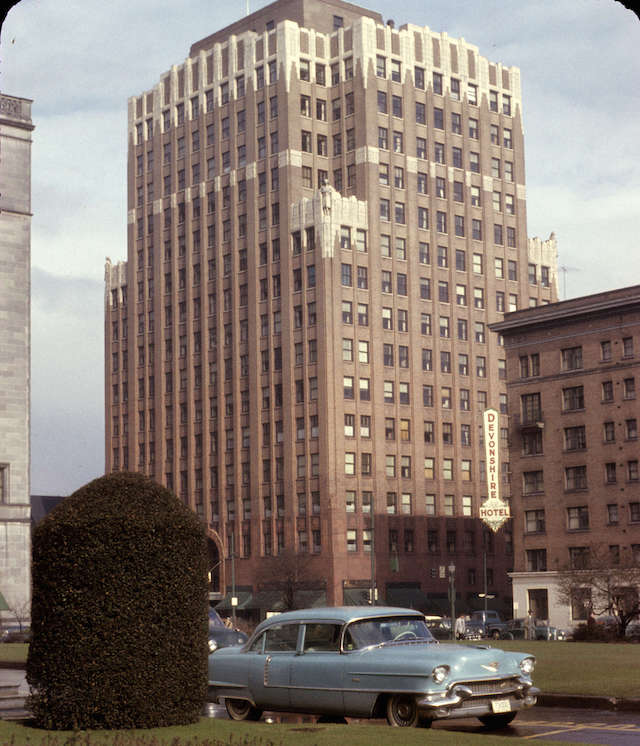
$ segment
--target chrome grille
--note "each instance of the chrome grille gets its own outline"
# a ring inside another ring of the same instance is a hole
[[[470,688],[474,697],[501,695],[517,690],[520,686],[520,682],[518,677],[509,677],[509,678],[482,680],[463,682],[456,682],[456,684],[465,686]]]

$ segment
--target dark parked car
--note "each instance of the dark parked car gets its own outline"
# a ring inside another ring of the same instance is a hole
[[[499,613],[494,610],[476,610],[471,615],[470,622],[479,629],[481,633],[481,637],[489,637],[495,639],[502,637],[507,628],[507,624],[502,619]]]
[[[31,632],[30,628],[17,625],[13,625],[4,628],[0,637],[0,642],[11,643],[25,643],[31,641]]]
[[[534,630],[536,640],[566,640],[567,635],[564,630],[542,623],[536,623]],[[502,635],[504,639],[527,639],[526,619],[519,618],[511,620],[507,623],[507,629]]]
[[[214,609],[209,609],[209,650],[212,652],[220,648],[242,645],[248,640],[247,635],[239,630],[227,627],[222,619]]]

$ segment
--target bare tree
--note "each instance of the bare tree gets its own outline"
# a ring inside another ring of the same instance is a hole
[[[284,611],[297,608],[296,597],[299,591],[317,587],[317,580],[311,571],[312,558],[305,554],[297,554],[291,549],[285,549],[278,554],[270,558],[265,558],[261,569],[256,578],[261,589],[279,591],[282,595],[282,603]]]
[[[21,632],[30,618],[30,601],[26,600],[25,601],[13,603],[8,610],[16,621]]]
[[[590,616],[608,614],[615,618],[617,637],[624,638],[629,623],[640,616],[640,566],[631,562],[614,564],[608,548],[597,545],[591,547],[589,551],[581,557],[580,566],[566,568],[560,571],[558,577],[558,594],[561,601],[569,605],[580,603],[585,606]]]

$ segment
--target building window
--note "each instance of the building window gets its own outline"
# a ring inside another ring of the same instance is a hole
[[[602,398],[602,402],[611,402],[614,400],[614,396],[613,381],[604,381],[601,385]]]
[[[563,411],[572,411],[584,409],[584,390],[582,385],[563,389]]]
[[[582,346],[576,346],[578,347],[566,348],[561,351],[561,361],[563,370],[574,370],[583,368],[582,357]]]
[[[586,437],[585,426],[575,426],[564,429],[564,440],[565,450],[569,451],[582,450],[586,448]]]
[[[546,549],[533,549],[531,550],[526,550],[526,567],[528,572],[544,572],[547,570]]]
[[[537,470],[535,471],[523,472],[523,495],[529,495],[544,492],[543,470]]]
[[[525,511],[525,533],[545,533],[545,511],[542,509],[533,510]]]
[[[567,491],[587,489],[587,468],[585,464],[580,466],[568,467],[565,468],[565,488]]]
[[[572,531],[585,530],[589,529],[589,512],[587,506],[580,506],[578,507],[573,507],[567,508],[567,530]]]
[[[635,378],[625,378],[623,381],[623,395],[624,399],[635,399]]]

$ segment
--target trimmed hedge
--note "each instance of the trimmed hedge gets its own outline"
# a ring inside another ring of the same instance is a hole
[[[201,713],[207,691],[207,563],[205,531],[199,519],[168,490],[140,474],[116,473],[92,481],[64,500],[34,530],[32,545],[32,638],[27,663],[27,678],[32,692],[29,705],[39,726],[51,729],[93,729],[144,728],[195,723]]]

